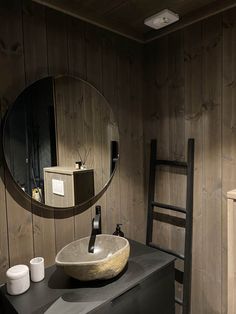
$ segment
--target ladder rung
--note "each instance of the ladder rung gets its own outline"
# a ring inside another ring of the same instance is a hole
[[[157,207],[171,210],[179,212],[187,214],[186,213],[186,209],[181,207],[171,205],[157,202],[153,201],[152,203],[152,207],[153,206]]]
[[[187,162],[176,161],[170,160],[156,160],[156,165],[165,165],[175,167],[180,167],[187,168],[188,164],[187,166]]]
[[[175,303],[176,303],[182,306],[183,305],[183,301],[178,298],[175,298]]]
[[[186,219],[179,217],[174,216],[154,211],[153,214],[153,219],[154,219],[161,222],[173,225],[178,227],[185,228],[186,228]]]
[[[169,249],[163,248],[157,245],[152,242],[151,241],[148,245],[151,247],[158,249],[164,252],[172,255],[178,258],[183,260],[185,259],[184,255],[178,253]]]

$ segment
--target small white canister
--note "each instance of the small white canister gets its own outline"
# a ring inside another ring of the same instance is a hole
[[[23,293],[29,289],[30,285],[29,269],[28,266],[24,265],[15,265],[7,270],[6,274],[7,280],[7,292],[11,295],[18,295]]]
[[[38,282],[44,279],[45,275],[44,260],[44,258],[42,257],[36,257],[30,260],[30,268],[31,280],[34,282]]]

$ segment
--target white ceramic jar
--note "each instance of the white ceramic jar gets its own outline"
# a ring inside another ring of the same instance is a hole
[[[30,260],[30,270],[31,280],[34,282],[38,282],[44,279],[45,275],[44,260],[44,258],[42,257],[36,257]]]
[[[18,295],[23,293],[29,289],[30,285],[29,269],[28,266],[24,265],[15,265],[7,270],[6,274],[7,280],[7,292],[12,295]]]

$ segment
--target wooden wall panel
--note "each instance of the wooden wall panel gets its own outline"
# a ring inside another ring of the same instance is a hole
[[[47,43],[46,22],[46,11],[44,7],[40,7],[36,4],[27,2],[23,2],[23,28],[24,48],[25,70],[26,81],[26,85],[29,85],[38,80],[48,75]]]
[[[0,30],[1,46],[0,58],[1,72],[1,99],[5,100],[3,104],[8,104],[12,102],[20,91],[24,88],[25,84],[24,59],[23,37],[22,26],[22,11],[21,2],[17,1],[12,1],[12,3],[5,2],[1,3],[0,12],[2,26]],[[5,183],[7,188],[6,195],[6,202],[8,226],[9,256],[10,265],[21,262],[22,263],[28,263],[33,254],[32,214],[30,209],[27,211],[18,204],[17,199],[17,193],[10,194],[8,190],[15,188],[11,185],[9,173],[5,172],[6,176],[6,180]]]
[[[99,90],[102,91],[102,66],[103,68],[102,59],[102,44],[101,40],[100,40],[103,33],[100,29],[93,26],[89,24],[86,24],[85,30],[86,50],[86,63],[87,81],[89,82]]]
[[[236,183],[236,143],[235,139],[236,113],[236,109],[235,105],[236,97],[235,85],[236,75],[236,27],[235,22],[236,10],[234,9],[227,12],[223,15],[223,78],[222,101],[223,105],[222,112],[222,188],[223,192],[222,205],[222,225],[226,226],[226,212],[227,208],[226,197],[228,191],[235,189]],[[226,287],[224,284],[226,281],[226,267],[227,263],[225,254],[223,256],[222,263],[222,267],[224,270],[222,276],[222,293],[223,297],[222,304],[222,313],[227,313],[226,302]],[[222,240],[222,252],[225,253],[225,247],[227,239],[227,230],[223,229]]]
[[[55,119],[56,123],[57,151],[58,158],[57,161],[58,166],[64,166],[73,167],[76,161],[82,159],[88,168],[93,169],[94,173],[94,186],[95,194],[99,193],[107,183],[110,177],[110,151],[111,141],[116,141],[118,132],[117,127],[117,123],[110,107],[106,100],[97,90],[81,80],[67,77],[62,77],[55,79],[54,90]]]
[[[203,313],[202,302],[204,293],[203,286],[203,260],[202,255],[198,252],[202,252],[203,240],[203,231],[202,233],[204,215],[203,208],[203,179],[202,175],[203,159],[203,149],[202,145],[203,133],[203,119],[202,106],[203,102],[202,97],[202,48],[202,24],[196,24],[184,30],[184,48],[185,74],[185,110],[184,114],[185,130],[185,142],[186,144],[189,136],[195,139],[195,156],[194,179],[194,197],[193,226],[193,246],[192,283],[192,294],[194,297],[192,300],[192,308],[194,313]]]
[[[5,272],[9,267],[8,234],[7,214],[6,207],[6,202],[5,179],[5,170],[2,162],[0,165],[0,173],[1,177],[0,182],[0,197],[1,201],[0,208],[0,224],[1,229],[0,244],[0,257],[1,255],[0,261],[1,273],[0,278],[1,282],[5,280]],[[6,107],[7,109],[8,101],[5,95],[7,87],[7,84],[5,84],[5,78],[1,76],[0,81],[0,107],[1,119],[4,114]],[[4,69],[4,66],[6,63],[6,57],[4,48],[2,45],[0,55],[0,63],[1,69]],[[7,11],[5,7],[1,7],[0,15],[1,19],[6,20]],[[4,42],[4,38],[7,37],[5,29],[1,29],[0,34],[1,41]],[[13,80],[9,79],[10,83]],[[7,71],[7,68],[4,70]]]
[[[169,125],[169,130],[170,140],[169,144],[170,158],[174,160],[180,160],[184,161],[186,153],[185,136],[184,109],[185,111],[184,92],[185,83],[184,70],[184,56],[183,37],[183,33],[177,32],[169,36],[168,55],[168,83]],[[185,199],[186,195],[185,191],[186,187],[186,175],[178,169],[172,169],[169,175],[170,177],[170,203],[181,207],[185,207]],[[173,250],[176,250],[182,253],[184,248],[184,229],[179,227],[171,231],[171,246]],[[177,213],[176,216],[182,216]]]
[[[114,112],[120,128],[129,129],[128,132],[122,132],[120,140],[122,161],[111,185],[107,192],[98,203],[102,205],[103,232],[114,232],[116,223],[123,223],[127,236],[144,240],[143,232],[145,228],[143,221],[145,209],[143,205],[142,182],[143,178],[142,163],[142,118],[141,113],[142,105],[141,101],[142,77],[142,48],[137,44],[106,31],[102,31],[85,23],[36,4],[31,4],[27,1],[16,1],[12,0],[0,5],[1,26],[0,31],[1,46],[0,51],[0,63],[1,67],[0,78],[0,93],[1,105],[3,112],[23,89],[25,85],[45,76],[69,73],[86,79],[101,91],[109,101]],[[0,232],[1,246],[1,280],[3,280],[5,271],[8,266],[18,262],[28,263],[31,257],[37,255],[43,255],[48,265],[52,263],[56,252],[65,244],[76,238],[89,235],[91,231],[91,220],[94,213],[94,207],[81,214],[74,217],[65,218],[61,215],[50,215],[45,219],[29,201],[22,202],[22,197],[13,197],[15,190],[9,175],[6,181],[8,185],[7,189],[1,178],[0,185],[1,201],[0,214],[2,219]],[[121,209],[121,186],[123,191],[130,191],[130,196],[126,192],[127,201],[122,199],[123,205]],[[135,221],[129,222],[130,219],[137,220],[142,227],[142,231],[135,227]],[[123,80],[127,70],[130,73],[127,86]],[[125,173],[129,167],[129,177],[121,176],[121,172]],[[87,118],[90,114],[90,106],[85,107]],[[130,124],[129,116],[135,111],[135,116]],[[123,213],[126,209],[130,213]],[[131,76],[135,76],[134,82]],[[136,89],[140,89],[136,95]],[[136,160],[133,166],[132,160]],[[6,200],[3,198],[6,192]]]
[[[202,84],[203,101],[205,105],[205,110],[203,124],[203,135],[204,137],[202,141],[204,158],[203,165],[203,186],[204,190],[203,199],[204,207],[203,242],[204,274],[203,278],[204,282],[205,300],[203,300],[203,312],[209,311],[209,308],[213,312],[221,308],[221,298],[215,298],[221,294],[221,202],[222,196],[221,153],[221,118],[221,100],[222,58],[221,54],[222,48],[221,23],[221,16],[217,16],[203,22],[203,73]]]
[[[30,6],[28,2],[23,4],[23,25],[24,45],[25,67],[26,85],[30,85],[37,80],[42,78],[48,76],[47,44],[46,19],[45,8],[32,3]],[[53,213],[50,213],[48,218],[44,218],[39,208],[36,209],[32,203],[32,210],[35,215],[33,215],[33,228],[34,250],[34,256],[45,256],[45,265],[51,265],[54,263],[55,251],[55,238],[54,217]]]
[[[70,75],[82,78],[86,80],[87,75],[86,52],[86,47],[85,32],[86,24],[76,19],[74,19],[68,18],[68,30],[67,34],[68,38],[68,63],[69,73]]]
[[[119,106],[118,108],[117,96],[119,92],[118,89],[117,66],[117,61],[118,57],[116,52],[114,48],[116,43],[116,39],[111,35],[103,38],[102,45],[102,64],[107,65],[102,67],[102,92],[106,97],[109,103],[111,103],[113,112],[117,120]],[[103,197],[107,198],[106,199],[106,204],[107,209],[106,214],[106,220],[103,219],[102,226],[103,230],[106,230],[107,233],[113,233],[115,228],[116,224],[121,222],[120,217],[120,198],[115,196],[115,194],[120,195],[119,172],[120,170],[119,163],[118,163],[115,176],[112,181],[111,185]]]
[[[63,14],[59,14],[53,10],[47,10],[47,25],[47,30],[48,54],[49,74],[54,75],[67,74],[69,69],[68,56],[68,39],[67,26],[68,18]],[[58,214],[55,218],[55,233],[56,249],[57,253],[66,243],[72,242],[75,236],[74,233],[74,217],[69,217],[62,219]]]
[[[149,169],[150,151],[150,138],[157,139],[157,156],[161,158],[168,159],[170,158],[170,130],[169,107],[168,101],[169,97],[168,58],[168,45],[169,41],[168,37],[163,37],[157,46],[154,42],[149,48],[151,56],[147,55],[145,57],[148,61],[148,68],[146,69],[147,83],[147,92],[145,93],[147,97],[144,96],[144,108],[145,110],[143,114],[146,117],[144,123],[144,129],[146,137],[145,146],[145,151],[149,153],[145,155],[148,161],[146,164],[146,169]],[[161,167],[156,170],[156,183],[155,200],[165,203],[170,203],[170,197],[171,193],[170,186],[170,174],[167,167]],[[170,247],[171,243],[171,238],[170,225],[158,221],[154,221],[153,240],[164,247]],[[159,182],[163,182],[160,185]]]
[[[121,140],[120,145],[121,154],[119,162],[120,168],[120,217],[124,232],[132,237],[136,234],[136,239],[144,241],[144,234],[145,228],[144,224],[140,225],[140,220],[144,222],[144,214],[143,201],[140,203],[140,194],[143,190],[142,185],[142,167],[143,163],[141,142],[142,144],[142,121],[138,118],[141,114],[140,109],[137,104],[137,98],[140,98],[137,81],[134,75],[139,75],[140,71],[140,61],[138,66],[137,57],[133,51],[132,52],[127,44],[127,49],[123,49],[117,60],[118,98],[117,100],[119,109],[118,116],[120,135]],[[136,98],[134,95],[134,88],[136,91]],[[134,68],[136,69],[136,73],[134,72]],[[133,158],[130,156],[136,156]]]
[[[64,74],[68,73],[68,43],[67,22],[68,20],[66,15],[62,14],[50,9],[46,9],[46,17],[47,39],[48,60],[49,74],[52,75],[57,75]]]
[[[184,37],[182,32],[177,32],[170,35],[168,39],[169,40],[168,47],[168,98],[169,110],[168,114],[169,120],[169,155],[172,160],[179,160],[184,161],[186,157],[185,129],[184,116],[185,105],[184,98],[185,76],[184,75],[184,50],[183,39]],[[185,207],[186,193],[186,176],[184,172],[177,168],[173,168],[169,173],[170,203],[181,207]],[[184,240],[185,232],[183,228],[170,225],[170,248],[177,252],[184,253]],[[176,295],[182,300],[182,286],[176,282]],[[181,261],[176,261],[176,268],[182,270],[183,266]],[[169,212],[170,215],[184,218],[184,214]],[[176,304],[176,314],[181,313],[181,307]]]
[[[1,271],[0,280],[1,282],[5,280],[5,273],[6,271],[9,267],[9,261],[8,240],[8,231],[7,224],[6,207],[4,206],[6,202],[5,193],[4,183],[2,178],[4,178],[4,169],[2,165],[0,167],[0,173],[1,177],[0,182],[0,197],[1,201],[0,212],[0,226],[1,230],[0,245],[0,267]]]
[[[79,21],[79,20],[68,18],[68,30],[67,34],[68,38],[68,66],[69,74],[73,76],[80,77],[86,80],[87,78],[87,66],[86,43],[86,35],[85,31],[86,27],[85,23]],[[91,211],[90,209],[79,215],[75,216],[75,239],[86,236],[91,233],[91,220],[92,218]],[[89,120],[90,110],[90,105],[87,105],[84,111],[85,117],[87,121],[92,122]]]
[[[225,235],[221,225],[226,204],[225,191],[235,188],[235,122],[234,98],[235,88],[235,25],[236,11],[232,10],[162,38],[145,46],[145,76],[142,82],[142,49],[139,45],[48,9],[44,9],[39,5],[21,7],[20,2],[11,0],[11,5],[5,4],[0,6],[1,25],[0,38],[4,44],[0,48],[0,95],[2,111],[6,109],[26,84],[46,75],[69,73],[82,76],[97,87],[109,101],[117,118],[120,130],[120,160],[117,173],[109,189],[99,202],[103,208],[103,231],[111,233],[115,229],[115,224],[121,222],[126,235],[144,242],[145,234],[145,215],[149,158],[149,142],[151,138],[158,138],[158,157],[163,158],[176,158],[181,160],[186,158],[186,145],[188,137],[194,137],[196,142],[195,167],[193,248],[192,314],[226,313],[224,299],[224,257],[221,261],[221,252],[224,248]],[[0,180],[1,205],[0,209],[1,221],[0,237],[1,241],[1,279],[8,265],[18,262],[28,262],[33,255],[41,254],[48,259],[48,263],[53,262],[55,252],[63,245],[72,240],[89,234],[94,210],[90,209],[84,213],[70,218],[43,218],[36,215],[33,208],[28,208],[28,203],[19,205],[18,199],[12,197],[13,186],[9,176],[6,176],[6,185]],[[184,181],[162,169],[158,174],[157,196],[162,197],[162,201],[181,202],[184,192]],[[162,223],[155,234],[155,240],[181,248],[182,242],[182,231],[178,230],[179,237],[175,238],[175,231]],[[179,192],[175,187],[179,181],[182,188]],[[141,102],[143,98],[143,114],[141,110]],[[145,139],[143,146],[143,124]],[[142,87],[146,90],[142,96]],[[89,108],[85,107],[89,116]]]
[[[86,61],[85,59],[86,65],[86,80],[90,83],[95,87],[102,92],[102,47],[102,43],[100,39],[102,34],[101,30],[91,25],[86,24],[85,31],[85,37]],[[90,225],[89,211],[92,218],[91,219],[95,216],[95,212],[94,208],[90,208],[87,213],[87,228],[89,229],[91,225]],[[101,205],[106,212],[106,198],[102,197],[97,204]],[[95,163],[95,167],[101,167],[101,158],[97,158],[99,159]],[[86,108],[87,115],[89,115],[92,109],[92,105],[90,108]],[[90,123],[96,122],[96,117],[95,119]],[[94,113],[96,112],[91,112],[94,119]],[[94,144],[93,151],[96,149]],[[100,73],[100,75],[97,74]]]
[[[151,138],[158,138],[158,153],[160,158],[173,157],[179,160],[186,158],[186,147],[187,139],[191,137],[195,138],[196,147],[195,158],[195,175],[194,198],[192,300],[192,313],[227,313],[225,302],[225,257],[221,255],[225,248],[226,233],[222,226],[225,220],[226,202],[226,192],[235,188],[235,136],[234,132],[235,108],[234,100],[235,96],[235,26],[236,10],[234,9],[203,21],[186,28],[171,35],[166,36],[146,46],[146,55],[147,65],[145,76],[147,83],[145,87],[145,93],[147,97],[147,104],[144,100],[144,122],[145,146],[146,148]],[[172,173],[169,178],[169,188],[174,192],[171,202],[179,203],[185,188],[181,180],[172,181]],[[155,241],[160,241],[164,238],[165,243],[181,245],[181,236],[172,241],[173,232],[169,229],[159,228],[159,234]],[[159,176],[159,183],[165,186],[168,179]],[[161,108],[169,108],[168,116],[162,115]],[[173,188],[178,181],[182,189],[178,192]],[[160,137],[166,142],[166,146],[162,146]],[[162,70],[167,65],[167,74]],[[157,115],[156,125],[152,122]],[[168,91],[161,92],[168,85]],[[157,51],[166,50],[162,55]],[[170,149],[167,155],[167,145]],[[158,80],[164,82],[158,84]],[[168,48],[164,48],[166,43]],[[164,83],[166,79],[168,84]]]
[[[130,157],[130,166],[132,171],[130,175],[130,193],[126,196],[132,200],[126,212],[129,223],[129,229],[128,233],[131,238],[141,242],[145,243],[145,239],[146,227],[144,223],[146,216],[146,204],[143,197],[144,193],[143,164],[143,145],[139,145],[143,143],[143,121],[139,119],[142,114],[141,108],[138,106],[139,100],[143,98],[142,82],[140,82],[140,76],[142,76],[142,57],[132,50],[130,64],[130,80],[129,84],[130,88],[130,99],[131,107],[129,115],[131,118],[130,141],[130,151],[125,156],[135,156],[135,160]],[[121,210],[123,214],[122,207]]]

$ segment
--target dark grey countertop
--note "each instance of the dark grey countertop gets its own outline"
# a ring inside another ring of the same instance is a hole
[[[128,263],[124,271],[117,277],[111,280],[91,282],[81,282],[65,275],[62,269],[53,266],[46,269],[46,275],[44,280],[38,283],[31,282],[31,286],[29,290],[23,294],[18,296],[11,296],[6,293],[6,288],[4,285],[1,290],[19,314],[45,313],[50,314],[59,313],[82,314],[87,313],[104,304],[116,298],[128,290],[140,283],[153,273],[166,267],[176,259],[172,256],[131,240],[130,241],[131,251]]]

